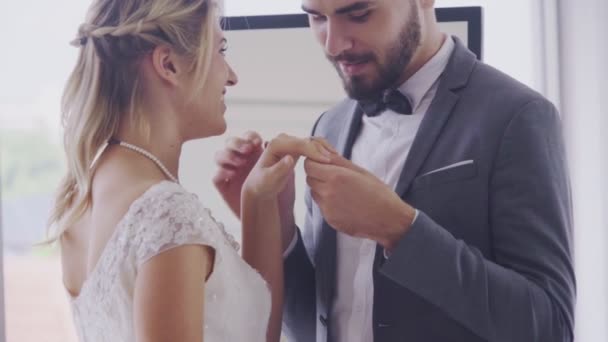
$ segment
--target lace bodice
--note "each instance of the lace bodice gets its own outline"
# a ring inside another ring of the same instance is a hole
[[[175,247],[187,244],[207,245],[215,249],[215,264],[205,288],[204,329],[204,340],[212,342],[247,341],[264,341],[270,312],[270,293],[264,280],[258,273],[242,260],[238,252],[238,244],[211,215],[210,211],[201,204],[195,195],[187,192],[178,184],[165,181],[153,186],[133,203],[108,242],[97,264],[82,287],[79,297],[70,298],[77,332],[81,341],[103,342],[135,341],[132,315],[135,280],[139,269],[143,263],[162,252]]]

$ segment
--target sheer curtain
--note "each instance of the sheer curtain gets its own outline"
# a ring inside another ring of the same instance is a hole
[[[608,3],[604,0],[583,0],[577,1],[557,0],[558,16],[560,73],[561,81],[560,94],[570,160],[574,205],[575,231],[575,251],[578,286],[577,320],[576,327],[577,341],[608,341],[608,255],[606,247],[608,240],[607,200],[608,186],[607,176],[608,142],[606,135],[608,128],[608,101],[607,69],[608,53]]]

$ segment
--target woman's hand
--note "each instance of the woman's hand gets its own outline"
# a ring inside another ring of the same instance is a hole
[[[291,191],[289,187],[293,187],[293,169],[299,157],[303,156],[323,165],[331,162],[333,149],[326,141],[316,138],[303,139],[281,134],[266,145],[259,159],[247,177],[243,185],[241,196],[242,246],[242,257],[248,264],[259,272],[269,285],[272,297],[271,313],[267,331],[267,341],[279,341],[280,337],[284,294],[283,252],[285,223],[281,218],[279,206],[280,202],[291,202],[290,207],[285,214],[293,216],[293,201]],[[290,229],[295,230],[295,223]]]
[[[302,156],[320,163],[331,163],[332,154],[336,153],[332,146],[324,139],[315,137],[307,138],[299,138],[283,134],[280,135],[268,142],[264,151],[256,164],[253,168],[245,181],[242,191],[259,199],[271,199],[276,198],[283,189],[291,175],[297,161]]]

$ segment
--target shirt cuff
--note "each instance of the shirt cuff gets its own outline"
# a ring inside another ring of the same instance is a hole
[[[412,226],[415,223],[419,215],[419,210],[417,209],[415,209],[415,214],[414,218],[412,222]],[[390,252],[388,252],[385,248],[383,251],[383,255],[385,259],[388,259],[390,256]]]
[[[295,247],[298,241],[298,234],[295,230],[294,232],[294,236],[292,239],[292,240],[287,248],[283,253],[283,257],[284,259],[288,257],[291,253]]]

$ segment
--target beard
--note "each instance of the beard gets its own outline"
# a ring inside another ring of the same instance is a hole
[[[398,83],[404,71],[411,61],[420,44],[421,38],[421,28],[418,13],[416,8],[412,8],[409,20],[405,23],[398,36],[385,50],[385,62],[380,62],[378,57],[374,53],[360,54],[358,55],[354,54],[344,53],[334,58],[326,56],[334,66],[342,80],[344,89],[349,97],[356,100],[371,100],[379,98],[385,90],[398,87]],[[338,62],[355,63],[363,63],[367,62],[372,63],[375,69],[370,76],[357,76],[349,77],[343,74]]]

